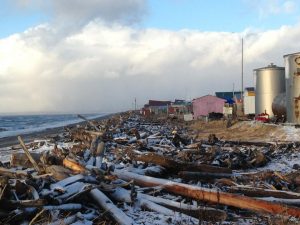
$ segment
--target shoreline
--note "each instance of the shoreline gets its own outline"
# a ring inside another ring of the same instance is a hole
[[[0,149],[5,148],[11,147],[19,144],[18,138],[16,137],[21,136],[25,143],[31,142],[35,140],[36,139],[47,138],[47,136],[50,136],[57,135],[64,132],[65,127],[72,127],[76,125],[81,124],[88,123],[85,121],[81,121],[83,122],[79,122],[70,124],[63,126],[52,128],[46,128],[45,130],[37,131],[29,133],[18,135],[16,135],[5,137],[0,138]],[[111,117],[119,113],[112,113],[106,115],[100,116],[90,120],[100,121]]]

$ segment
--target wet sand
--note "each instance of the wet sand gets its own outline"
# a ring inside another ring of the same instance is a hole
[[[84,124],[87,122],[85,121],[77,123],[76,123],[60,127],[46,129],[44,130],[20,135],[24,141],[25,143],[31,142],[37,139],[42,139],[49,138],[64,132],[64,128],[68,127],[72,127],[78,124]],[[14,135],[16,136],[12,136],[0,138],[0,148],[4,148],[19,144],[17,137],[19,135]],[[95,121],[100,121],[108,118],[116,114],[108,114],[108,115],[97,117],[99,118],[91,119]]]

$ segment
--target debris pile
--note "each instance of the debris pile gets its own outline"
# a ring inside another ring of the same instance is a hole
[[[88,123],[68,129],[64,133],[56,136],[51,140],[43,140],[36,144],[25,145],[19,136],[21,151],[12,154],[10,161],[1,163],[0,172],[0,221],[4,224],[135,224],[197,224],[226,223],[235,224],[246,223],[267,224],[271,222],[282,221],[286,224],[298,224],[300,220],[300,166],[295,163],[290,171],[286,173],[264,169],[275,160],[279,160],[283,154],[292,156],[299,161],[298,147],[292,143],[278,145],[262,143],[253,144],[222,141],[214,134],[209,135],[206,140],[194,138],[187,126],[177,121],[161,120],[147,120],[131,113],[123,113],[99,122],[90,121],[81,116]]]

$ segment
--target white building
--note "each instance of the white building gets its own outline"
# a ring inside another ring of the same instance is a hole
[[[253,87],[247,87],[249,88],[245,88],[244,95],[244,114],[247,115],[251,114],[255,114],[255,91]]]

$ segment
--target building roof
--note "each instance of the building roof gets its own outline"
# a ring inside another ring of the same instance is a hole
[[[269,70],[285,70],[285,67],[281,67],[274,65],[276,64],[270,63],[268,66],[260,68],[254,69],[253,71]]]
[[[193,99],[193,101],[199,99],[207,97],[211,97],[223,100],[225,99],[221,98],[220,98],[216,96],[210,95],[206,95],[204,96],[203,96]]]
[[[232,99],[235,95],[237,98],[241,98],[241,93],[240,91],[234,92],[230,91],[232,92],[215,92],[215,95],[220,98],[224,99],[228,100],[226,99]]]
[[[153,100],[149,100],[149,101],[148,105],[151,106],[164,106],[171,105],[171,101],[165,101]]]
[[[253,87],[246,87],[245,90],[248,91],[255,91],[255,88]]]

